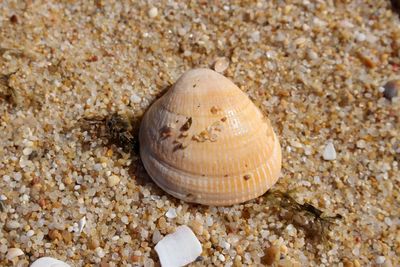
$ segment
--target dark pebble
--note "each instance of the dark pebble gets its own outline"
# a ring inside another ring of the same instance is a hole
[[[386,99],[391,100],[395,97],[398,96],[400,88],[400,80],[392,80],[388,82],[382,87],[384,87],[384,91],[383,94]]]

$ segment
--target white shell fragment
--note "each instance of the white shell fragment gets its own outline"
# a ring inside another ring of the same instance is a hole
[[[54,258],[48,257],[43,257],[38,259],[29,266],[32,267],[71,267],[71,266],[64,262]]]
[[[177,217],[176,209],[174,208],[169,208],[165,215],[166,215],[167,218],[172,219]]]
[[[326,146],[323,152],[323,159],[328,161],[335,160],[336,158],[336,152],[334,146],[332,142],[329,142]]]
[[[79,228],[78,230],[79,234],[82,233],[83,230],[86,224],[86,218],[84,215],[84,217],[80,219],[79,224]]]
[[[7,260],[11,260],[19,256],[24,255],[24,253],[21,249],[17,248],[10,248],[8,251],[6,256]]]
[[[155,247],[155,249],[159,257],[162,267],[174,267],[183,266],[192,262],[202,253],[202,249],[201,245],[199,241],[191,229],[184,225],[177,228],[175,232],[166,236],[161,240],[158,243]]]

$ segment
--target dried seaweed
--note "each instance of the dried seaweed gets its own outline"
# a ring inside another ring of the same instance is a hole
[[[277,190],[275,191],[268,191],[265,195],[266,199],[272,203],[273,207],[277,208],[280,213],[280,217],[288,223],[292,224],[298,228],[302,229],[308,239],[316,241],[326,240],[327,230],[329,230],[329,226],[335,222],[335,219],[341,219],[342,217],[339,213],[334,216],[325,216],[324,212],[311,204],[307,203],[302,204],[298,202],[291,196],[291,192],[284,192]]]
[[[13,105],[16,105],[18,102],[18,98],[16,90],[11,86],[10,85],[9,81],[11,76],[17,72],[12,72],[12,73],[4,75],[5,74],[0,74],[0,98],[4,99],[7,102]]]
[[[114,144],[119,147],[123,149],[124,152],[129,152],[138,154],[139,147],[138,138],[138,128],[139,123],[138,121],[132,122],[128,119],[116,113],[110,115],[103,118],[84,118],[83,121],[87,124],[92,125],[99,126],[103,128],[100,132],[99,137],[104,137],[108,139],[109,143]],[[84,130],[87,126],[83,126]]]

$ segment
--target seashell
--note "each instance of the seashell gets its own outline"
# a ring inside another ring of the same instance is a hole
[[[281,147],[269,121],[244,93],[232,82],[220,74],[208,69],[195,69],[185,72],[170,89],[150,107],[143,117],[139,133],[140,153],[145,169],[157,185],[170,194],[185,201],[208,205],[229,205],[243,202],[258,197],[264,193],[276,183],[281,169]]]
[[[33,262],[30,266],[31,267],[71,267],[70,265],[64,262],[54,258],[50,257],[42,257]]]

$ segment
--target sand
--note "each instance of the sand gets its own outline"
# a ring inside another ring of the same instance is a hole
[[[387,0],[365,1],[335,0],[327,1],[170,1],[68,1],[2,1],[0,8],[0,266],[27,266],[38,257],[51,256],[76,266],[156,266],[160,263],[154,250],[153,233],[163,236],[174,231],[180,225],[189,225],[203,246],[203,255],[193,266],[259,266],[269,263],[282,266],[400,266],[400,177],[399,170],[400,148],[400,97],[384,98],[384,83],[400,77],[400,18]],[[283,165],[281,178],[273,188],[274,192],[287,192],[299,205],[280,194],[268,194],[247,203],[228,207],[208,207],[181,202],[160,190],[146,174],[137,154],[111,139],[103,120],[112,113],[136,121],[154,100],[185,71],[196,67],[216,68],[245,91],[271,121],[283,147]],[[6,255],[11,248],[20,248],[25,254],[8,261]],[[327,144],[331,154],[323,155]],[[339,214],[337,218],[322,218]],[[310,203],[317,211],[303,203]]]

